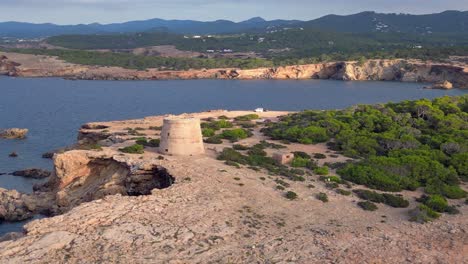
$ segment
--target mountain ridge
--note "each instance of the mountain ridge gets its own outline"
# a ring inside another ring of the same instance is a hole
[[[304,27],[341,32],[355,32],[359,33],[376,32],[394,32],[428,34],[436,32],[451,32],[468,33],[468,11],[447,10],[439,13],[419,15],[390,13],[389,14],[366,11],[349,15],[338,15],[332,14],[308,21],[278,19],[274,20],[266,20],[260,17],[256,17],[240,22],[235,22],[228,20],[202,21],[190,20],[168,20],[156,18],[145,20],[138,20],[119,23],[113,23],[105,24],[97,23],[70,25],[59,25],[50,23],[33,24],[35,23],[9,21],[0,23],[0,37],[11,37],[28,38],[75,34],[96,34],[129,33],[152,31],[156,29],[178,34],[226,34],[241,33],[253,31],[265,31],[272,28],[289,27]]]

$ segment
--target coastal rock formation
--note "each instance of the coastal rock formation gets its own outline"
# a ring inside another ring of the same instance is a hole
[[[427,87],[424,88],[428,89],[441,89],[446,90],[453,89],[453,85],[452,83],[448,81],[444,81],[444,82],[437,83],[431,86]]]
[[[8,190],[0,188],[0,222],[5,221],[20,221],[25,220],[32,217],[36,210],[37,206],[34,200],[30,196],[22,194],[14,190]]]
[[[51,174],[51,172],[46,170],[34,168],[30,169],[28,169],[16,171],[11,174],[14,176],[19,176],[28,178],[41,179],[49,177]]]
[[[265,171],[228,166],[215,159],[216,149],[207,148],[206,155],[192,156],[161,156],[152,148],[147,148],[144,154],[122,154],[117,149],[134,143],[134,135],[122,136],[128,140],[99,150],[74,150],[54,155],[55,174],[42,189],[51,196],[50,204],[58,202],[57,212],[64,214],[31,222],[25,226],[24,236],[14,240],[0,241],[0,263],[149,263],[408,263],[465,263],[468,259],[466,248],[468,229],[466,218],[468,206],[463,206],[464,200],[457,204],[460,215],[444,215],[437,221],[421,225],[407,221],[408,208],[392,208],[382,205],[377,212],[365,212],[356,205],[357,197],[341,195],[329,188],[316,176],[307,176],[307,183],[280,178],[297,194],[297,199],[289,200],[284,197],[285,193],[277,188],[279,181]],[[88,134],[94,140],[91,130],[98,133],[100,125],[107,126],[108,134],[122,133],[129,128],[141,127],[140,133],[158,133],[149,127],[161,126],[164,116],[133,120],[94,123],[81,129],[83,141]],[[248,113],[220,111],[196,114],[196,118],[204,119],[222,116],[232,118]],[[263,118],[273,119],[287,113],[283,112],[257,113]],[[324,203],[314,198],[316,193],[327,193],[330,202]],[[246,145],[257,144],[260,136],[237,142]],[[323,143],[314,151],[307,149],[308,153],[326,153],[327,147]],[[405,196],[416,198],[417,192],[404,192]],[[414,199],[409,199],[412,208],[415,204]],[[299,147],[292,143],[287,148]]]
[[[55,199],[60,212],[66,211],[82,203],[100,199],[108,195],[113,195],[117,194],[134,196],[150,194],[153,189],[160,189],[169,187],[174,180],[167,170],[156,165],[150,161],[133,160],[131,157],[119,156],[114,153],[105,151],[101,152],[75,150],[56,155],[54,159],[55,173],[50,180],[45,186],[51,191],[55,193]]]
[[[0,138],[13,139],[24,139],[29,131],[28,129],[12,128],[8,129],[0,130]]]
[[[354,61],[335,62],[267,68],[249,69],[207,69],[180,71],[173,71],[153,69],[141,70],[126,69],[118,67],[106,67],[79,65],[65,62],[53,57],[31,55],[27,54],[5,53],[0,52],[0,56],[3,54],[8,56],[8,60],[0,61],[0,74],[7,74],[13,70],[15,75],[23,77],[48,77],[52,76],[78,80],[155,80],[180,79],[329,79],[351,81],[359,80],[416,82],[439,83],[446,81],[452,83],[454,88],[468,88],[468,66],[460,62],[456,64],[425,62],[417,60],[405,60],[401,59],[387,60],[369,60],[363,63]],[[12,61],[17,62],[13,68]]]

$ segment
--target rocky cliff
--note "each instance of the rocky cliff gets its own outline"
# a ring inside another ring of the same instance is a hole
[[[450,82],[457,88],[468,88],[468,67],[464,65],[441,64],[411,60],[370,60],[361,64],[357,62],[337,62],[279,67],[275,68],[243,69],[211,69],[180,71],[162,71],[155,69],[150,69],[142,71],[112,67],[105,67],[78,65],[64,62],[53,57],[39,56],[25,54],[5,53],[0,53],[3,59],[0,60],[0,73],[13,76],[30,77],[39,77],[52,76],[73,79],[98,80],[150,80],[183,79],[329,79],[351,81],[359,80],[418,82],[437,83]]]
[[[55,173],[47,184],[37,187],[33,199],[40,200],[40,194],[48,194],[56,216],[34,221],[26,225],[24,235],[11,235],[0,239],[0,263],[287,263],[466,263],[468,259],[466,248],[468,240],[467,206],[463,206],[464,201],[452,201],[460,211],[460,215],[445,215],[437,221],[423,225],[406,221],[408,208],[396,208],[380,205],[377,212],[364,211],[356,205],[358,198],[353,195],[345,196],[328,187],[317,175],[309,175],[304,182],[273,176],[264,171],[229,166],[216,159],[217,147],[208,146],[206,155],[194,156],[160,156],[154,148],[145,148],[145,154],[125,154],[118,149],[135,143],[135,135],[129,132],[138,127],[138,132],[148,137],[160,136],[158,130],[150,128],[161,126],[164,116],[133,120],[87,124],[80,130],[80,142],[87,143],[111,141],[108,147],[91,150],[72,150],[54,156]],[[29,198],[15,192],[6,194],[0,189],[0,210],[3,203],[12,209],[17,207],[29,214],[38,210],[23,200]],[[340,154],[327,149],[325,144],[306,149],[298,144],[288,144],[288,151],[301,150],[310,153],[324,153],[338,163]],[[202,119],[224,116],[231,118],[248,113],[218,111],[196,114]],[[257,126],[253,137],[237,143],[253,145],[263,139]],[[261,118],[274,120],[286,112],[259,112]],[[402,192],[414,207],[414,199],[422,194],[417,192]],[[317,193],[326,193],[330,200],[325,203],[314,198]],[[285,193],[288,189],[298,194],[295,200],[286,199]],[[287,190],[278,189],[279,181],[288,185]],[[3,215],[19,215],[13,209]],[[329,159],[319,161],[322,166]],[[120,140],[110,140],[117,135]]]

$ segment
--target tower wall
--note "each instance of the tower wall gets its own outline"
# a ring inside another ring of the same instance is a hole
[[[204,154],[205,150],[204,149],[202,133],[200,123],[200,119],[196,118],[182,118],[173,117],[164,119],[163,126],[161,133],[161,140],[159,150],[160,153],[174,155],[197,155]]]

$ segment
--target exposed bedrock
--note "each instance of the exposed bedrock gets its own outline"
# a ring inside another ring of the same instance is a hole
[[[108,195],[113,195],[117,194],[134,196],[151,194],[152,189],[162,189],[171,186],[175,179],[168,173],[166,169],[155,165],[150,162],[144,162],[126,157],[122,156],[113,156],[111,153],[76,150],[58,154],[54,158],[55,174],[51,177],[49,181],[41,186],[36,186],[36,190],[54,193],[57,213],[66,211],[82,203],[102,198]]]
[[[277,67],[270,68],[242,69],[225,68],[221,69],[195,69],[184,71],[178,71],[151,69],[143,70],[126,69],[118,67],[107,67],[80,65],[65,62],[53,57],[38,56],[25,54],[9,53],[3,53],[8,56],[0,57],[0,74],[27,77],[61,77],[69,79],[98,80],[157,80],[180,79],[312,79],[359,80],[417,82],[440,83],[447,81],[453,84],[453,88],[468,88],[468,66],[462,62],[455,64],[428,62],[416,60],[397,59],[391,60],[369,60],[365,62],[347,61]]]

